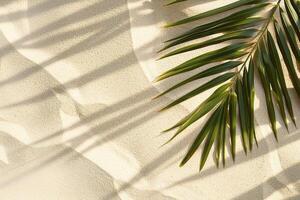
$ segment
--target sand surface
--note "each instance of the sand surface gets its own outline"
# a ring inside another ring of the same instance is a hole
[[[150,99],[172,84],[172,80],[157,84],[151,82],[158,74],[191,55],[156,62],[156,52],[161,46],[161,42],[171,35],[160,27],[166,22],[187,15],[187,7],[191,13],[208,9],[231,1],[202,1],[201,6],[195,6],[197,1],[192,0],[177,7],[164,8],[160,0],[2,0],[0,4],[0,110],[0,200],[7,200],[94,200],[98,199],[141,200],[153,199],[157,200],[240,199],[298,199],[300,194],[300,167],[299,132],[291,124],[289,136],[282,127],[279,132],[279,143],[275,144],[268,122],[261,88],[257,84],[256,119],[260,147],[245,158],[239,142],[238,146],[237,160],[234,166],[229,155],[226,168],[217,170],[210,155],[203,173],[198,173],[198,156],[194,157],[185,167],[179,168],[178,163],[201,126],[200,121],[167,146],[160,147],[171,135],[158,136],[160,132],[180,119],[200,101],[208,95],[209,91],[166,112],[158,113],[157,110],[183,92],[183,89],[154,101]],[[299,127],[300,109],[295,109]],[[188,86],[190,89],[201,82],[196,82]],[[174,29],[171,34],[182,31],[182,29]]]

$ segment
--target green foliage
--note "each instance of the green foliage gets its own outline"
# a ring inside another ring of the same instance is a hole
[[[218,76],[192,90],[165,106],[162,110],[168,109],[209,89],[217,87],[214,92],[189,114],[172,127],[163,132],[167,132],[176,129],[175,133],[168,142],[172,140],[192,124],[205,116],[210,115],[183,159],[180,166],[184,165],[190,159],[203,142],[203,148],[200,160],[200,170],[203,168],[214,143],[215,149],[214,156],[218,167],[220,159],[225,167],[225,139],[230,138],[230,150],[234,161],[236,150],[237,123],[239,123],[243,148],[246,154],[253,149],[254,144],[258,145],[256,137],[255,125],[254,101],[255,97],[254,76],[256,70],[262,85],[270,123],[274,135],[277,141],[277,132],[275,111],[277,108],[287,129],[289,118],[296,125],[292,104],[283,71],[283,65],[287,68],[288,74],[296,93],[300,98],[300,81],[296,69],[300,62],[300,51],[298,46],[300,38],[300,0],[279,0],[275,1],[257,0],[237,0],[237,1],[166,25],[166,27],[172,27],[190,23],[196,24],[198,20],[206,19],[210,17],[225,14],[226,16],[204,24],[196,25],[191,29],[167,41],[164,46],[159,52],[170,51],[164,54],[161,59],[200,49],[217,44],[227,44],[227,46],[201,54],[178,65],[158,76],[156,81],[160,81],[177,75],[198,69],[208,64],[213,66],[175,84],[157,97],[158,97],[196,80],[214,75]],[[167,6],[176,6],[176,4],[188,0],[174,0],[167,2]],[[201,42],[194,41],[208,36],[212,38]],[[280,54],[284,58],[282,63],[280,59]],[[227,133],[231,137],[226,137]]]

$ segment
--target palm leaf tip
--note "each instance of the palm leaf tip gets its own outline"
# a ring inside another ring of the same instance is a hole
[[[188,0],[174,0],[170,2],[165,4],[165,6],[168,6],[182,2],[186,1]]]

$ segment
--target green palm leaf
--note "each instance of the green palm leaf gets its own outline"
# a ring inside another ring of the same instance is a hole
[[[241,141],[246,154],[252,150],[254,144],[258,145],[255,129],[255,114],[254,110],[255,90],[254,84],[256,71],[263,87],[264,94],[270,125],[276,140],[278,137],[276,111],[277,108],[287,129],[289,120],[296,124],[294,109],[287,86],[282,67],[286,68],[295,91],[300,98],[300,80],[297,73],[297,65],[300,65],[300,50],[298,46],[300,37],[300,0],[279,0],[275,1],[257,0],[237,0],[233,3],[167,24],[166,27],[172,27],[193,22],[195,25],[198,20],[225,14],[225,17],[220,17],[207,23],[197,25],[191,29],[165,42],[165,46],[158,52],[170,51],[162,55],[160,59],[172,56],[176,56],[191,51],[196,51],[217,44],[228,44],[224,47],[200,54],[174,67],[158,76],[155,81],[160,81],[201,68],[209,64],[212,66],[195,74],[188,78],[177,83],[156,97],[159,97],[193,81],[219,74],[218,76],[192,90],[165,106],[162,110],[168,109],[207,90],[217,87],[214,92],[189,114],[164,132],[176,129],[175,133],[168,142],[172,140],[194,123],[205,116],[210,115],[197,136],[180,164],[181,167],[190,159],[202,144],[203,148],[200,160],[200,171],[204,167],[214,143],[215,145],[215,158],[217,167],[221,159],[224,167],[226,159],[226,135],[230,133],[230,151],[234,161],[236,152],[237,123],[240,124]],[[166,3],[166,5],[175,5],[188,0],[174,0]],[[208,35],[212,39],[202,40]],[[281,54],[284,62],[279,61]],[[199,39],[203,41],[195,41]]]

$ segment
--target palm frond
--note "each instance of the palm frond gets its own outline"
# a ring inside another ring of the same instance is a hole
[[[175,133],[167,143],[171,141],[191,125],[206,115],[210,115],[180,164],[181,167],[188,161],[203,143],[203,148],[200,160],[200,171],[204,166],[214,143],[216,165],[219,166],[220,159],[225,167],[226,154],[225,145],[226,139],[230,138],[230,151],[234,161],[236,153],[237,122],[240,124],[241,140],[245,154],[253,150],[253,145],[258,145],[255,129],[255,116],[254,109],[255,91],[254,82],[255,70],[258,74],[263,89],[270,125],[276,139],[278,138],[276,111],[277,108],[287,129],[289,120],[296,124],[292,102],[288,91],[283,66],[287,69],[290,79],[296,93],[300,98],[300,80],[297,73],[297,66],[300,66],[300,51],[299,47],[300,33],[300,0],[276,0],[271,1],[261,0],[238,0],[232,3],[167,24],[166,27],[172,27],[193,22],[195,25],[198,20],[207,19],[213,16],[227,15],[206,23],[202,23],[175,37],[166,41],[164,46],[159,52],[169,51],[161,56],[160,59],[176,56],[187,52],[199,50],[217,44],[224,44],[224,47],[200,54],[174,67],[158,76],[155,81],[159,81],[201,68],[211,63],[209,68],[201,71],[182,81],[177,83],[156,97],[156,98],[179,88],[191,82],[214,75],[218,76],[192,90],[165,106],[162,110],[168,109],[209,89],[217,87],[215,91],[189,114],[164,132],[176,129]],[[166,5],[176,6],[176,4],[188,0],[170,0]],[[203,41],[208,35],[211,39]],[[282,55],[284,63],[279,59]],[[228,133],[230,137],[226,137]]]

